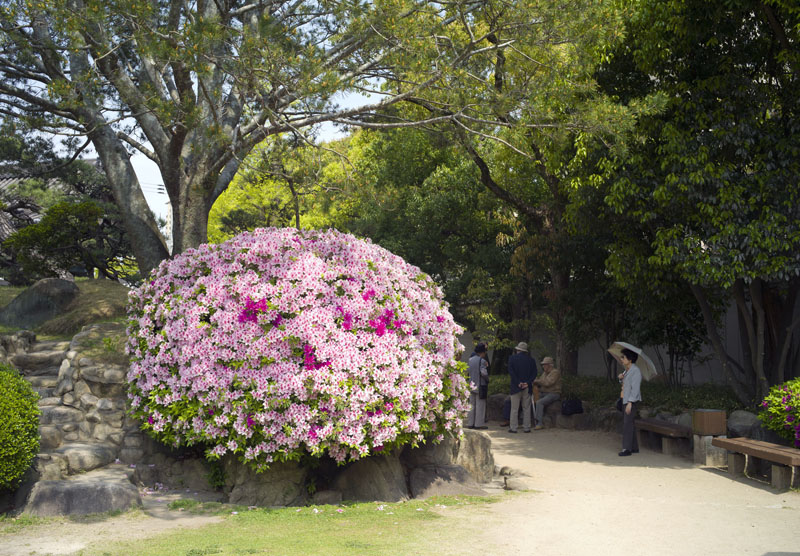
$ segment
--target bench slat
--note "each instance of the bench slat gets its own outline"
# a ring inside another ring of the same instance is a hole
[[[729,451],[751,455],[758,458],[790,466],[800,466],[800,450],[772,443],[757,440],[742,438],[712,438],[712,445]]]
[[[692,431],[690,427],[685,426],[658,419],[648,418],[639,419],[634,422],[636,428],[651,431],[661,435],[676,438],[691,438]]]

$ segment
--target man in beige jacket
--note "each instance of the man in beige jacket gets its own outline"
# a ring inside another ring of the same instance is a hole
[[[553,358],[548,356],[544,358],[541,362],[543,373],[533,381],[533,384],[539,388],[540,396],[535,405],[535,425],[534,430],[540,430],[544,428],[543,421],[544,411],[548,405],[559,400],[562,388],[561,372],[555,367]]]

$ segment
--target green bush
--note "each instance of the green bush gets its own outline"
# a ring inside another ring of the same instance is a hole
[[[795,447],[800,447],[800,378],[796,378],[785,383],[773,386],[761,404],[760,419],[764,424],[766,428],[793,442]]]
[[[38,396],[16,370],[4,364],[0,364],[0,465],[0,490],[6,490],[15,488],[39,451],[39,440],[38,423],[39,419]]]
[[[724,409],[727,413],[744,407],[729,387],[709,383],[696,386],[675,387],[656,381],[642,383],[643,405],[654,410],[675,413],[701,408],[712,409]],[[569,376],[564,375],[563,379],[562,398],[574,397],[587,402],[593,407],[614,407],[620,392],[620,383],[601,377]],[[509,394],[509,379],[507,374],[490,375],[489,394]]]

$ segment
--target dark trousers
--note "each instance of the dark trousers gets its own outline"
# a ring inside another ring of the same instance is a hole
[[[634,420],[636,415],[639,402],[632,402],[632,406],[630,414],[625,413],[625,405],[623,405],[623,429],[622,446],[623,450],[634,451],[638,451],[639,449],[638,441],[634,424]]]

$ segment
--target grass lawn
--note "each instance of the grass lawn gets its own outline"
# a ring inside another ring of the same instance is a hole
[[[146,539],[105,544],[81,553],[87,555],[159,555],[256,554],[291,556],[323,554],[327,556],[411,555],[443,555],[456,554],[448,549],[450,542],[462,527],[456,518],[446,515],[454,507],[476,506],[476,510],[485,504],[503,500],[505,496],[489,497],[441,497],[403,503],[363,503],[295,508],[257,509],[222,507],[227,515],[223,522],[198,529],[183,529]],[[189,512],[204,511],[204,505],[192,502],[183,508]],[[221,507],[210,505],[207,511],[217,513]]]

